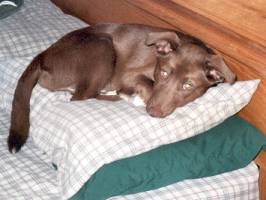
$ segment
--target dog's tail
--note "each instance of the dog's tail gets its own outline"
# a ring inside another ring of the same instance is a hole
[[[11,120],[10,130],[8,140],[8,148],[11,153],[15,153],[19,151],[26,141],[28,137],[29,128],[30,124],[29,125],[30,103],[30,98],[34,87],[38,81],[40,74],[40,69],[42,58],[41,54],[36,57],[33,60],[23,73],[19,80],[16,88],[12,105]]]

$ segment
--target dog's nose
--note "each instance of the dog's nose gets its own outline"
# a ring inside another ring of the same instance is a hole
[[[162,117],[163,115],[163,113],[160,107],[161,106],[152,106],[147,108],[147,112],[153,117]]]

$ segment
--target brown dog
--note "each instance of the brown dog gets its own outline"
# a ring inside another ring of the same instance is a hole
[[[224,81],[231,83],[235,82],[235,76],[223,61],[221,57],[215,54],[200,41],[186,35],[170,30],[141,25],[125,24],[103,24],[82,29],[69,33],[45,51],[37,56],[28,67],[19,80],[14,97],[11,118],[11,126],[8,141],[9,150],[17,152],[27,140],[29,127],[29,103],[32,90],[37,82],[42,86],[52,91],[61,90],[69,90],[73,93],[72,100],[81,100],[91,98],[107,99],[114,100],[118,96],[108,97],[100,94],[101,90],[110,91],[115,90],[120,93],[131,94],[135,93],[139,94],[146,104],[147,113],[155,117],[165,117],[174,111],[176,107],[181,106],[199,97],[210,87]]]
[[[112,36],[116,55],[116,61],[115,72],[111,82],[107,90],[116,90],[126,94],[138,93],[147,105],[146,107],[147,111],[151,116],[158,117],[165,117],[174,111],[176,107],[181,106],[195,99],[203,94],[209,87],[225,81],[231,83],[235,82],[235,75],[226,65],[221,57],[217,55],[202,42],[192,37],[170,30],[140,25],[124,24],[101,24],[93,28],[95,32],[103,32]]]

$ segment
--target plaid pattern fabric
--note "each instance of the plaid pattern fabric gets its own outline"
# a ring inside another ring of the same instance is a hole
[[[27,56],[31,57],[42,51],[65,34],[71,31],[88,25],[75,18],[68,15],[64,15],[59,9],[48,0],[25,0],[23,6],[18,12],[11,16],[7,18],[0,20],[0,58],[5,56],[8,57],[23,57]]]
[[[51,161],[46,154],[45,154],[33,144],[31,140],[26,144],[21,153],[12,155],[8,152],[6,143],[9,124],[9,117],[4,111],[0,109],[0,128],[1,132],[0,137],[0,199],[5,200],[36,200],[40,199],[45,200],[56,200],[60,199],[57,179],[57,175],[55,169],[51,166]]]
[[[69,102],[67,93],[51,93],[41,87],[36,87],[33,96],[31,123],[31,136],[36,144],[53,158],[53,162],[58,165],[58,176],[64,197],[69,197],[76,192],[89,178],[96,170],[104,164],[112,161],[144,152],[161,145],[184,139],[200,133],[205,130],[210,128],[236,112],[247,103],[257,85],[257,81],[248,81],[246,82],[239,82],[230,87],[228,84],[222,84],[215,88],[208,90],[206,94],[192,103],[178,109],[168,117],[163,119],[152,118],[148,115],[143,107],[137,107],[124,101],[113,102],[99,101],[92,99],[85,101]]]
[[[52,196],[50,199],[58,197],[65,199],[75,194],[96,170],[104,164],[125,157],[141,153],[161,145],[190,137],[212,127],[238,111],[248,103],[259,81],[248,81],[246,82],[239,82],[231,86],[227,84],[220,84],[217,88],[212,88],[202,97],[184,107],[178,109],[170,116],[164,119],[157,119],[149,117],[143,107],[137,107],[124,101],[113,102],[99,101],[92,99],[85,101],[69,102],[70,94],[63,92],[52,93],[38,86],[35,87],[31,100],[31,119],[30,139],[20,154],[10,155],[3,149],[5,156],[1,157],[4,163],[10,163],[10,167],[4,168],[1,173],[6,179],[0,179],[0,196],[19,194],[12,199],[31,199],[29,195],[33,195],[32,199],[37,199],[32,192],[26,193],[27,189],[35,188],[35,183]],[[0,41],[5,41],[0,43],[0,108],[5,114],[8,120],[10,118],[11,104],[16,83],[20,75],[35,55],[46,48],[64,34],[85,25],[84,23],[72,17],[64,15],[47,0],[26,0],[24,6],[19,12],[8,18],[0,21]],[[161,190],[171,190],[170,194],[161,192],[140,194],[136,199],[167,199],[171,193],[176,194],[176,190],[180,190],[180,186],[171,186]],[[185,195],[197,195],[194,191],[201,191],[201,187],[191,188],[190,193],[188,187],[184,185],[182,191],[177,191]],[[247,190],[243,194],[236,189],[229,194],[244,197],[250,194],[256,196],[255,192]],[[53,162],[59,167],[56,173],[46,164]],[[21,169],[29,169],[28,174],[35,182],[31,182],[30,178],[20,178],[25,175]],[[16,192],[18,180],[23,182],[21,190]],[[226,186],[232,183],[225,178],[221,184]],[[47,154],[43,155],[33,145],[31,141]],[[4,141],[2,147],[6,148],[6,134],[1,135]],[[33,177],[32,172],[42,175],[44,179]],[[254,176],[247,170],[248,175],[243,176],[248,178],[250,174],[257,181],[257,176]],[[209,189],[214,186],[210,183],[205,189]],[[30,162],[36,162],[31,169]],[[257,174],[253,164],[252,171]],[[51,181],[56,175],[56,182]],[[246,185],[242,187],[255,188]],[[22,160],[25,156],[29,160]],[[29,144],[31,149],[27,148]],[[215,191],[209,191],[216,194]]]
[[[62,199],[59,194],[59,187],[57,179],[57,173],[51,165],[51,159],[33,144],[31,140],[28,141],[19,154],[10,155],[7,149],[6,140],[8,134],[9,120],[9,115],[0,109],[0,131],[1,129],[0,141],[0,199],[25,200],[57,200]],[[120,196],[109,198],[111,200],[147,200],[151,199],[156,200],[171,200],[176,199],[185,200],[189,199],[194,200],[204,199],[235,200],[255,200],[259,199],[258,194],[258,170],[256,165],[253,162],[244,168],[230,172],[215,176],[206,178],[182,181],[156,190],[125,196]]]

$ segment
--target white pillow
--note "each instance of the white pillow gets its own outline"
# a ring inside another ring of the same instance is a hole
[[[19,11],[4,19],[0,19],[0,58],[3,57],[34,56],[38,53],[42,51],[65,34],[71,31],[88,25],[80,20],[69,15],[64,14],[49,0],[24,0],[24,3]]]
[[[167,117],[162,119],[150,117],[146,112],[144,107],[137,107],[123,100],[115,102],[102,101],[91,99],[85,101],[69,102],[70,95],[63,92],[52,93],[38,86],[35,89],[32,98],[31,127],[30,134],[36,144],[50,156],[52,161],[58,166],[58,176],[62,189],[62,194],[64,198],[68,198],[75,194],[96,170],[104,164],[112,161],[144,152],[164,144],[170,143],[190,137],[200,133],[220,123],[230,116],[236,113],[248,103],[256,89],[259,82],[257,79],[252,81],[241,81],[237,82],[233,85],[225,84],[221,84],[216,87],[210,88],[203,96],[183,107],[176,109],[174,113]]]

